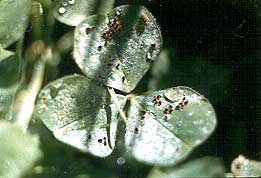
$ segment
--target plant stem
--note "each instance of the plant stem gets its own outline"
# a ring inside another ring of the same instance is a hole
[[[26,90],[21,90],[18,95],[18,100],[19,98],[20,102],[18,102],[18,107],[15,120],[16,124],[17,124],[26,132],[34,110],[35,101],[38,93],[41,88],[44,75],[45,65],[45,60],[40,59],[40,60],[35,63],[33,71],[31,80]]]
[[[33,1],[35,2],[32,2],[31,15],[31,20],[33,31],[33,36],[34,40],[38,40],[43,38],[43,31],[42,26],[44,21],[43,20],[43,8],[41,3],[37,2]]]
[[[107,87],[109,93],[119,112],[120,115],[124,122],[127,124],[127,118],[124,112],[120,106],[120,105],[117,98],[116,94],[113,88],[111,88]]]

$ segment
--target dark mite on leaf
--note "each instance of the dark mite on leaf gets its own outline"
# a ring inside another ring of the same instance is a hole
[[[124,83],[126,78],[125,77],[124,75],[122,78],[122,83]]]
[[[136,135],[137,133],[138,135],[138,130],[139,132],[138,128],[135,128],[134,130]]]
[[[102,46],[98,46],[98,51],[101,51],[102,50]]]
[[[146,118],[145,117],[146,111],[142,111],[140,112],[141,118],[142,119]]]
[[[170,105],[166,108],[165,107],[164,113],[167,114],[171,114],[173,111],[173,107],[174,106]]]
[[[88,35],[92,30],[92,28],[88,27],[87,27],[85,31],[86,35]]]
[[[158,95],[153,97],[153,101],[151,101],[155,104],[153,105],[157,105],[160,106],[162,102],[161,101],[161,97],[162,96]]]
[[[102,143],[102,139],[98,139],[98,142],[101,143]]]

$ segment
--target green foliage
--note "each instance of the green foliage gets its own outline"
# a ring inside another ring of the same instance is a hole
[[[231,166],[231,170],[234,176],[247,176],[245,177],[251,176],[255,177],[256,176],[261,176],[261,163],[260,161],[256,161],[248,159],[241,155],[233,161]]]
[[[11,107],[14,96],[18,87],[17,82],[19,79],[19,64],[18,57],[13,52],[3,49],[0,45],[0,72],[1,70],[0,77],[0,119],[7,118],[9,118],[8,114]]]
[[[39,141],[37,136],[29,134],[25,134],[18,126],[9,123],[5,121],[0,121],[0,141],[1,145],[0,150],[0,163],[1,161],[0,170],[0,177],[7,178],[12,178],[19,177],[31,168],[32,168],[35,162],[40,159],[41,155],[41,151],[39,149]]]
[[[0,79],[0,87],[7,87],[16,84],[18,80],[19,76],[19,64],[18,57],[13,52],[6,50],[4,50],[0,45],[0,72],[1,70]],[[7,75],[8,77],[8,78],[6,77]]]
[[[53,14],[56,19],[61,22],[71,26],[76,26],[78,25],[84,20],[91,15],[98,14],[103,14],[110,11],[111,10],[113,6],[114,0],[56,0],[53,10]]]
[[[202,177],[203,174],[205,178],[206,177],[213,178],[220,177],[224,177],[225,168],[224,167],[221,160],[217,158],[211,157],[203,157],[203,158],[192,160],[174,167],[160,168],[154,168],[150,173],[148,177],[151,178],[159,178],[157,177],[165,178],[186,177]]]
[[[222,68],[216,68],[202,61],[196,62],[177,60],[172,49],[162,49],[163,42],[160,28],[152,14],[145,7],[137,5],[124,5],[113,8],[114,0],[0,0],[0,144],[0,177],[7,178],[31,177],[35,178],[54,177],[73,177],[78,178],[115,176],[129,177],[118,172],[128,168],[131,172],[130,177],[145,177],[149,173],[148,177],[192,177],[196,176],[223,177],[225,171],[222,163],[219,159],[211,157],[205,157],[190,161],[191,154],[206,141],[216,128],[217,122],[215,111],[209,100],[190,87],[182,86],[173,87],[181,78],[187,80],[184,85],[195,86],[201,91],[228,83],[227,72],[222,72],[222,76],[215,78],[212,73],[221,73]],[[241,156],[232,163],[231,172],[236,176],[261,176],[260,162],[249,160]],[[61,56],[62,62],[68,58],[68,50],[72,48],[71,57],[78,66],[77,73],[83,72],[83,75],[76,74],[67,76],[56,77]],[[149,92],[143,93],[129,93],[135,90],[151,67],[150,78],[148,84]],[[70,32],[62,35],[60,39],[56,40],[61,34],[53,35],[55,24],[55,19],[68,28]],[[204,83],[199,84],[190,80],[191,75],[195,75]],[[15,53],[13,50],[13,42],[17,42]],[[27,27],[30,33],[24,34]],[[29,121],[33,118],[28,130]],[[27,41],[23,44],[25,36]],[[25,51],[22,47],[28,47]],[[44,76],[45,71],[49,72]]]
[[[1,0],[0,3],[0,44],[5,48],[7,47],[16,41],[23,36],[24,31],[25,32],[28,22],[28,20],[30,9],[31,0]]]

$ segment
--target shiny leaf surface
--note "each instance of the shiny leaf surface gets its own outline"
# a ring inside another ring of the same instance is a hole
[[[224,167],[221,160],[217,158],[211,157],[204,157],[202,158],[186,162],[180,165],[172,167],[164,168],[155,168],[153,169],[148,177],[151,178],[159,178],[157,177],[165,178],[186,177],[186,178],[199,177],[207,177],[209,178],[224,177],[225,168]]]
[[[113,6],[114,0],[56,0],[54,8],[53,13],[56,19],[62,23],[72,26],[76,26],[79,24],[90,15],[99,14],[103,14],[110,11],[111,10]]]
[[[14,42],[21,38],[26,29],[28,22],[28,18],[30,10],[31,0],[1,0],[0,3],[0,44],[5,48],[12,44]]]
[[[116,132],[118,120],[118,112],[115,104],[111,101],[110,96],[107,90],[104,86],[99,85],[95,82],[90,80],[83,76],[75,75],[77,76],[70,76],[59,79],[49,84],[40,92],[36,108],[36,113],[44,123],[53,133],[57,139],[78,149],[84,152],[88,152],[96,156],[103,157],[108,156],[113,150],[115,146]],[[117,97],[122,107],[125,105],[125,96],[118,95]]]
[[[141,96],[137,96],[132,99],[128,115],[127,129],[125,137],[126,146],[136,159],[149,164],[168,165],[176,163],[183,159],[198,145],[205,141],[213,131],[216,125],[216,116],[213,108],[206,98],[191,89],[187,87],[177,87],[155,92],[151,92]]]
[[[158,26],[154,18],[146,8],[138,6],[130,6],[126,5],[115,8],[108,16],[92,16],[83,21],[80,25],[76,27],[74,42],[74,57],[76,62],[83,72],[89,78],[101,81],[104,85],[109,86],[127,93],[133,90],[140,80],[150,67],[152,62],[160,51],[161,43],[161,34]]]

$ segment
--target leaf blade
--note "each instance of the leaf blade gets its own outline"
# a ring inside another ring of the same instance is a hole
[[[84,152],[87,152],[96,156],[105,157],[109,155],[113,150],[115,146],[116,132],[118,121],[118,112],[115,104],[111,101],[108,93],[105,87],[97,85],[98,84],[90,80],[83,76],[75,75],[77,76],[68,76],[55,81],[46,86],[40,93],[37,104],[37,114],[44,123],[53,133],[56,139],[72,146]],[[123,107],[126,101],[125,97],[118,95],[118,98],[121,102],[121,106]]]
[[[11,1],[7,0],[3,0],[1,1],[0,2],[0,44],[5,48],[9,46],[14,42],[21,38],[26,29],[30,10],[31,0],[15,0]]]
[[[24,134],[20,128],[13,124],[7,122],[1,121],[0,124],[0,141],[2,144],[0,148],[0,155],[1,153],[0,159],[1,163],[0,168],[0,177],[11,178],[16,178],[21,177],[24,173],[30,169],[37,160],[41,158],[41,152],[39,149],[39,141],[37,136],[28,134]]]
[[[132,99],[130,109],[128,113],[128,120],[125,138],[125,144],[127,148],[134,156],[137,159],[148,164],[165,165],[169,165],[174,164],[182,160],[198,145],[205,141],[215,128],[216,124],[216,118],[214,110],[210,103],[201,95],[187,87],[176,87],[169,89],[163,90],[156,92],[151,92],[141,96],[137,96]],[[184,104],[183,108],[179,108],[181,103]],[[141,149],[145,147],[148,149]]]
[[[91,0],[59,0],[55,2],[55,3],[53,11],[53,14],[56,19],[62,23],[66,24],[70,26],[76,26],[78,25],[85,19],[89,16],[96,14],[104,14],[108,12],[112,9],[114,2],[114,0],[95,0],[97,1]]]
[[[105,85],[128,93],[134,89],[143,76],[149,69],[153,60],[158,55],[162,41],[161,33],[157,24],[154,18],[146,8],[138,6],[131,6],[128,5],[116,7],[107,17],[101,17],[105,20],[100,20],[97,26],[97,19],[101,19],[99,16],[89,17],[78,26],[76,27],[74,41],[74,57],[76,62],[83,72],[88,78],[100,81]]]

